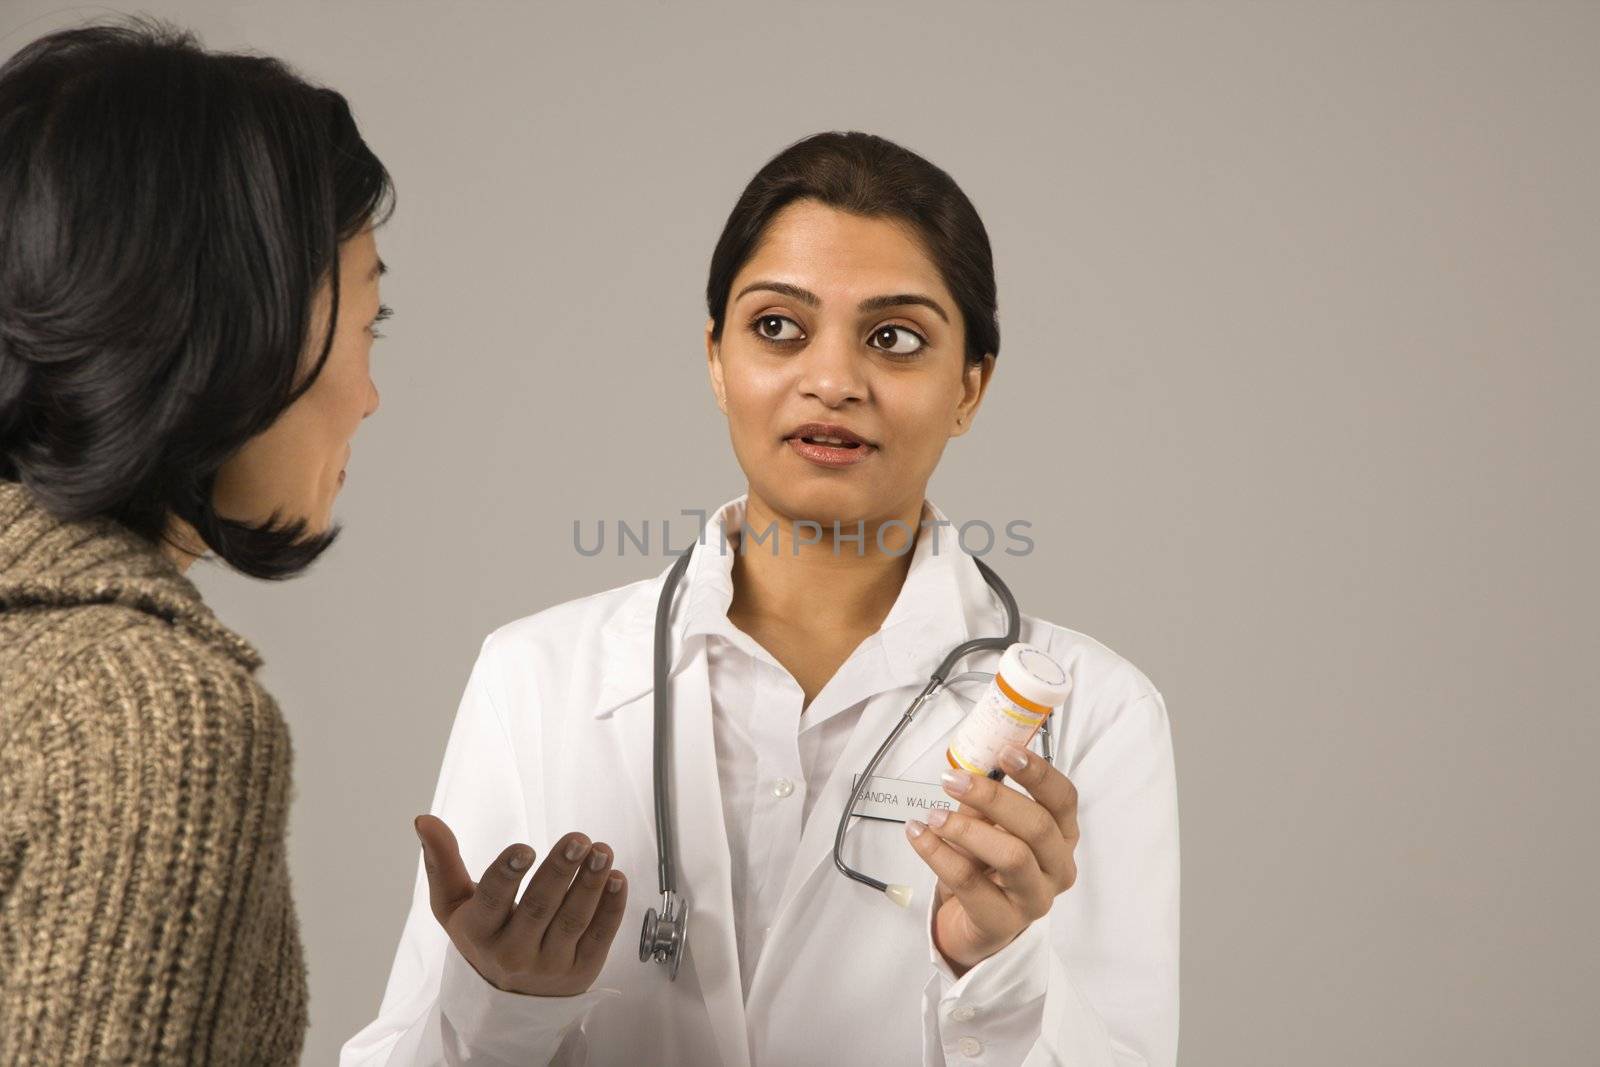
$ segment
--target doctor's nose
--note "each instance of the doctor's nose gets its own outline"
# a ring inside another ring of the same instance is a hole
[[[838,407],[850,400],[864,400],[867,394],[862,355],[855,341],[848,336],[818,338],[800,354],[800,372],[798,388],[803,396],[814,397],[830,408]]]

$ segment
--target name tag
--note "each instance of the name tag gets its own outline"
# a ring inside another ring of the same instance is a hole
[[[852,814],[864,817],[903,823],[912,818],[925,821],[929,813],[936,808],[955,810],[959,803],[945,792],[941,782],[926,782],[877,776],[872,776]],[[852,776],[852,791],[859,782],[861,776],[857,774]]]

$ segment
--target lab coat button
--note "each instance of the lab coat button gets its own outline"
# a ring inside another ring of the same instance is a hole
[[[773,783],[772,790],[773,795],[779,798],[784,798],[790,796],[794,790],[794,784],[789,778],[779,778]]]
[[[971,1020],[975,1014],[975,1010],[969,1006],[962,1005],[954,1008],[951,1014],[954,1020],[963,1022]]]
[[[974,1058],[980,1055],[982,1051],[982,1043],[975,1038],[968,1036],[961,1039],[958,1046],[961,1053],[970,1058]]]

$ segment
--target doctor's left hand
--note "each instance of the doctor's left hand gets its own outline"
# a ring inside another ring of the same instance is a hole
[[[1002,768],[1028,792],[1026,796],[998,781],[958,770],[943,775],[945,792],[962,802],[955,811],[935,810],[927,824],[911,819],[905,829],[913,847],[938,877],[934,935],[935,945],[958,975],[1005,947],[1033,921],[1048,914],[1056,897],[1071,887],[1076,879],[1074,852],[1078,839],[1077,790],[1067,776],[1036,754],[1012,746],[1002,753]],[[1005,763],[1006,753],[1023,761]]]

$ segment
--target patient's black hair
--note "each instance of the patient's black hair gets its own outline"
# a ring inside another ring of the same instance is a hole
[[[706,294],[714,341],[720,341],[732,282],[755,251],[771,219],[788,204],[805,197],[860,216],[891,218],[909,224],[919,236],[957,304],[963,320],[966,360],[980,363],[986,354],[998,356],[1000,338],[993,259],[987,232],[974,206],[949,174],[921,156],[882,137],[858,131],[818,133],[790,145],[767,162],[746,185],[729,216],[712,255]]]
[[[52,33],[27,45],[0,67],[0,479],[23,483],[59,519],[113,518],[155,543],[165,539],[171,514],[188,521],[220,559],[245,574],[276,579],[298,574],[333,543],[339,528],[308,537],[303,516],[252,525],[218,516],[211,501],[218,470],[244,443],[267,428],[318,377],[338,326],[338,245],[392,214],[395,197],[388,172],[362,139],[344,96],[307,82],[274,57],[204,51],[193,34],[158,20],[136,17]],[[314,296],[324,283],[332,286],[326,336],[310,338]],[[311,368],[299,374],[303,354],[315,352]]]

